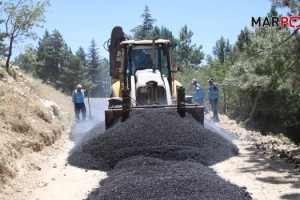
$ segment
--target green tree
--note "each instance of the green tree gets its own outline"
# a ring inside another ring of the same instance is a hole
[[[66,64],[62,69],[60,75],[60,88],[62,88],[62,91],[67,92],[65,93],[71,94],[77,84],[82,84],[85,86],[87,83],[87,71],[83,64],[83,63],[80,57],[70,54],[69,53],[69,58],[67,63]]]
[[[100,56],[98,52],[98,48],[94,39],[93,38],[89,47],[88,60],[88,78],[91,85],[90,90],[91,88],[91,95],[98,96],[100,95],[100,88],[101,76],[100,71],[101,73],[100,64]]]
[[[35,27],[38,27],[45,22],[45,15],[44,15],[46,7],[49,5],[49,0],[41,1],[36,2],[32,0],[9,0],[4,3],[3,10],[6,16],[5,23],[5,28],[6,26],[5,32],[7,37],[9,41],[8,48],[8,52],[6,66],[6,70],[9,71],[9,65],[13,50],[13,44],[17,43],[21,41],[26,38],[33,38],[37,35],[31,29]]]
[[[177,45],[177,41],[170,30],[167,28],[163,26],[160,28],[156,26],[155,26],[152,31],[148,34],[148,38],[146,39],[152,39],[156,37],[159,38],[163,39],[170,40],[172,44],[172,48],[174,49]]]
[[[134,39],[138,40],[142,40],[147,38],[150,33],[153,29],[153,25],[156,21],[156,19],[152,18],[149,7],[146,4],[143,14],[140,16],[143,18],[143,22],[142,25],[139,25],[131,30],[131,31],[133,34]]]
[[[171,41],[172,42],[172,46],[174,49],[177,45],[176,40],[172,32],[173,31],[171,31],[167,28],[166,27],[162,27],[160,32],[161,38],[167,39]]]
[[[290,16],[295,15],[299,15],[300,11],[300,2],[297,0],[272,0],[273,4],[273,7],[285,8],[289,8],[289,12],[288,15]]]
[[[34,45],[27,45],[25,48],[25,49],[24,53],[21,54],[16,57],[15,62],[20,68],[21,69],[28,73],[32,73],[35,77],[36,75],[35,71],[37,64],[38,66],[37,59],[37,54],[36,49],[32,46]]]
[[[104,58],[100,60],[100,78],[101,82],[99,83],[100,85],[101,90],[100,91],[100,96],[103,97],[109,97],[110,95],[110,82],[111,84],[109,73],[110,73],[109,68],[109,63],[107,59],[105,58]]]
[[[47,30],[46,30],[44,35],[42,39],[39,40],[37,51],[37,61],[42,63],[41,64],[37,69],[37,73],[40,78],[45,80],[50,79],[53,83],[57,80],[59,76],[60,70],[64,65],[66,61],[66,51],[68,51],[67,45],[65,43],[63,39],[61,34],[56,30],[54,30],[51,35]]]
[[[224,62],[230,59],[232,50],[232,46],[230,44],[229,39],[225,40],[223,36],[221,36],[220,40],[217,41],[215,46],[213,48],[213,55],[219,60],[221,64],[224,64]]]
[[[297,143],[300,143],[300,135],[298,134],[300,130],[300,104],[299,100],[300,88],[300,81],[298,75],[300,72],[299,66],[300,54],[300,44],[299,46],[300,38],[299,33],[299,28],[295,28],[292,33],[289,33],[279,37],[283,38],[272,46],[267,48],[268,51],[277,52],[282,51],[283,55],[288,54],[283,61],[276,66],[276,71],[272,75],[272,86],[276,88],[281,88],[282,97],[284,102],[284,107],[278,116],[281,116],[283,122],[286,129],[286,134],[291,138]],[[279,7],[288,9],[288,16],[299,15],[300,11],[300,2],[295,0],[273,0],[273,8]],[[278,53],[276,57],[283,58],[284,56]],[[266,51],[259,51],[264,53]],[[289,29],[286,26],[285,29]],[[282,116],[282,112],[285,114]]]
[[[293,92],[299,91],[299,82],[295,75],[300,72],[298,68],[299,62],[298,50],[299,44],[299,37],[295,36],[285,43],[282,43],[282,38],[286,38],[290,36],[290,32],[288,29],[268,28],[262,27],[255,30],[249,34],[251,40],[248,47],[245,52],[241,52],[238,61],[234,63],[230,76],[226,77],[227,86],[231,88],[231,97],[237,97],[237,99],[232,98],[231,104],[235,109],[232,110],[246,126],[255,126],[263,131],[277,131],[286,132],[286,128],[285,123],[291,120],[295,115],[291,115],[287,118],[286,112],[290,112],[295,109],[299,111],[300,105],[296,101],[292,104],[284,104],[289,99],[293,99]],[[279,48],[272,48],[282,44]],[[246,52],[252,52],[250,55]]]
[[[241,52],[246,52],[244,51],[249,50],[249,47],[251,43],[250,34],[250,32],[248,28],[246,27],[242,30],[241,31],[239,35],[238,36],[236,44],[235,42],[234,51],[237,55],[238,54]],[[250,53],[249,51],[248,53]]]
[[[156,21],[156,19],[153,19],[151,15],[149,7],[146,4],[144,12],[141,16],[143,19],[143,30],[145,38],[152,30],[153,28],[153,25]]]
[[[179,34],[179,39],[177,42],[178,45],[176,49],[177,57],[177,62],[186,67],[190,65],[195,66],[199,65],[204,58],[204,54],[201,50],[202,48],[201,44],[198,48],[195,43],[192,46],[192,39],[193,33],[192,31],[188,29],[187,25],[186,24],[181,30]]]
[[[161,31],[159,27],[155,26],[145,39],[152,39],[156,37],[159,38],[163,38],[161,34]]]
[[[4,43],[4,38],[6,37],[6,33],[1,31],[4,31],[0,29],[0,57],[3,56],[5,56],[6,48],[5,44]],[[5,22],[5,21],[6,20],[0,19],[0,25]],[[2,6],[3,2],[0,1],[0,6]],[[1,15],[1,11],[0,9],[0,13]]]
[[[83,65],[86,69],[88,67],[88,63],[87,56],[83,48],[84,47],[79,47],[79,48],[76,52],[76,56],[80,57],[80,58],[83,63]]]

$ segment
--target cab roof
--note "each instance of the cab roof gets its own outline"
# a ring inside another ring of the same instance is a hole
[[[152,40],[125,40],[127,41],[123,41],[119,44],[124,45],[132,44],[135,45],[152,45]],[[156,40],[155,39],[155,44],[166,44],[171,45],[171,44],[170,40],[160,39]]]

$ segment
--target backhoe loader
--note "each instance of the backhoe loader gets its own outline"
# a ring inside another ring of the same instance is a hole
[[[129,116],[130,111],[137,109],[153,109],[158,108],[177,109],[180,116],[184,116],[186,112],[190,113],[196,120],[203,124],[204,116],[204,107],[199,105],[187,104],[185,98],[185,90],[181,83],[175,79],[175,69],[172,62],[172,50],[170,41],[163,39],[143,40],[129,40],[124,33],[121,27],[115,26],[112,31],[110,40],[107,41],[107,50],[109,51],[111,84],[111,91],[108,108],[105,111],[105,119],[106,129],[113,125],[116,120],[121,117],[125,121]],[[148,59],[146,63],[144,59]]]

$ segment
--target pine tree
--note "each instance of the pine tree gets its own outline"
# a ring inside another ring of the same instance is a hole
[[[42,39],[39,40],[37,51],[37,61],[41,63],[37,69],[37,73],[40,78],[45,80],[49,79],[53,82],[55,82],[58,78],[60,74],[60,70],[64,65],[66,61],[66,55],[67,47],[63,39],[61,34],[56,30],[55,29],[51,35],[50,35],[48,31],[46,30],[44,35]]]
[[[181,30],[179,34],[179,38],[177,42],[178,46],[176,48],[177,57],[177,61],[182,65],[186,67],[190,65],[195,66],[195,65],[199,65],[204,58],[204,54],[201,50],[202,48],[201,44],[198,48],[195,43],[192,46],[192,39],[193,33],[192,31],[188,29],[187,25],[185,25]]]
[[[249,29],[246,27],[245,27],[238,36],[237,42],[235,43],[234,52],[235,50],[237,54],[242,52],[244,52],[249,49],[250,43],[251,45],[250,33]]]
[[[173,35],[173,34],[170,30],[165,27],[162,27],[160,32],[161,38],[170,40],[172,44],[172,47],[175,48],[177,44],[176,45],[176,40],[174,36]]]
[[[132,33],[135,40],[141,40],[149,38],[149,36],[148,36],[153,29],[153,25],[156,21],[156,19],[153,19],[151,15],[149,7],[146,4],[144,11],[144,13],[140,16],[143,18],[143,22],[142,25],[139,25],[131,30]]]
[[[156,26],[153,29],[148,35],[147,39],[153,39],[155,37],[163,39],[170,40],[172,44],[172,48],[175,48],[176,46],[176,42],[177,42],[171,31],[165,27],[161,26],[163,27],[160,28]]]
[[[110,82],[110,77],[109,72],[110,74],[109,67],[109,63],[107,59],[106,58],[102,58],[100,62],[101,63],[100,66],[101,75],[100,80],[101,80],[100,85],[101,90],[100,91],[100,96],[103,97],[109,97],[110,95],[110,86],[111,80]]]
[[[213,48],[213,53],[220,62],[222,64],[224,64],[225,61],[229,60],[230,56],[231,56],[232,48],[230,44],[228,38],[226,41],[222,35],[220,39],[220,40],[217,41],[215,46]]]
[[[84,67],[80,57],[73,55],[69,54],[69,60],[66,64],[62,69],[60,75],[60,83],[59,87],[63,89],[61,90],[69,94],[71,94],[77,84],[83,84],[84,88],[86,86],[87,82],[87,72],[85,67]]]
[[[82,47],[78,47],[80,48],[76,51],[76,56],[80,57],[80,58],[83,63],[83,65],[86,69],[88,66],[87,56],[83,48]]]
[[[91,44],[89,47],[88,60],[88,78],[90,83],[92,84],[90,88],[91,90],[91,95],[98,96],[99,96],[100,92],[100,84],[101,80],[100,67],[100,57],[98,53],[98,49],[96,43],[94,39],[92,39]]]
[[[155,26],[152,30],[148,35],[146,39],[150,39],[150,40],[156,37],[158,38],[162,38],[165,39],[167,38],[163,38],[161,34],[161,29],[160,31],[159,27]]]
[[[146,4],[145,8],[144,13],[140,16],[143,17],[143,30],[142,28],[144,36],[145,37],[151,32],[153,28],[153,24],[155,23],[156,19],[153,19],[151,15],[149,7]]]
[[[185,25],[185,26],[181,28],[181,30],[179,34],[178,52],[178,55],[179,59],[184,66],[188,66],[189,64],[189,60],[188,58],[191,54],[192,50],[191,45],[191,39],[193,35],[193,33],[190,29],[189,31],[187,25]]]

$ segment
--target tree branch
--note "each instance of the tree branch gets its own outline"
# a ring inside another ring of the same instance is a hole
[[[290,39],[295,35],[298,33],[299,29],[298,27],[297,29],[295,29],[291,35],[283,40],[278,44],[277,44],[274,46],[269,48],[263,49],[265,50],[258,51],[255,53],[259,54],[267,50],[273,50],[277,48],[286,42]]]

